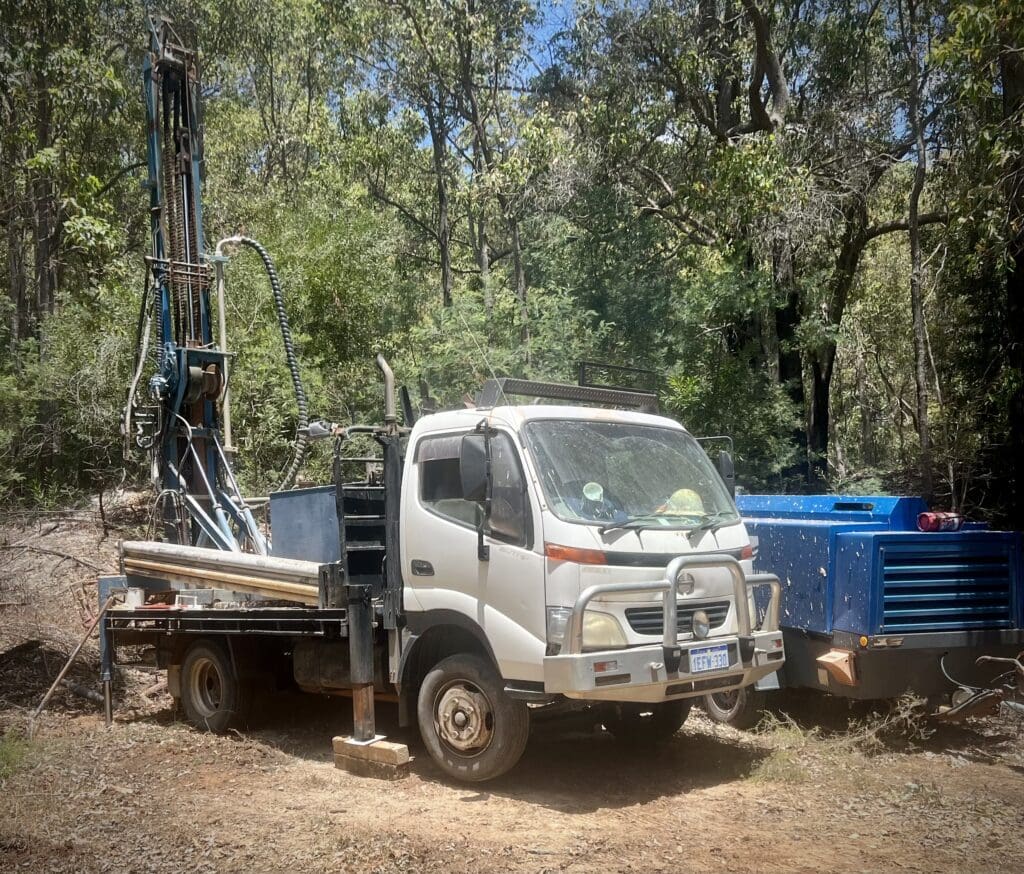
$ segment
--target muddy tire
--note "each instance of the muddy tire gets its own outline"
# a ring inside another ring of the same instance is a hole
[[[758,724],[765,712],[765,693],[748,686],[740,689],[705,695],[704,700],[704,708],[710,719],[721,724],[726,724],[738,729],[749,729]]]
[[[428,672],[419,689],[417,713],[422,739],[432,758],[448,776],[461,781],[480,782],[495,778],[511,769],[520,759],[529,736],[529,714],[525,702],[509,698],[504,691],[504,683],[488,660],[475,654],[458,654],[443,659]]]
[[[209,641],[201,641],[192,645],[186,653],[181,672],[181,705],[187,721],[198,729],[219,733],[244,726],[251,701],[250,688],[237,677],[229,655],[223,648]]]
[[[655,704],[622,704],[617,706],[605,726],[617,740],[627,743],[639,745],[651,745],[667,742],[678,732],[688,717],[692,703],[690,698]]]

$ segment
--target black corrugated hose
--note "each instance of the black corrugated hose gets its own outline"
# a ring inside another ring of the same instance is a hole
[[[307,401],[298,366],[289,324],[284,305],[282,289],[275,268],[268,252],[261,244],[251,238],[240,236],[233,241],[248,246],[256,251],[262,259],[270,281],[277,316],[285,349],[287,364],[290,372],[298,410],[297,432],[292,461],[279,487],[281,491],[291,488],[299,471],[304,463],[308,445],[308,436],[306,430],[308,423],[308,412]]]

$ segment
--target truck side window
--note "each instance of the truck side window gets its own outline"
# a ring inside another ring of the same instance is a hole
[[[445,518],[474,527],[476,523],[476,504],[463,500],[459,466],[459,456],[462,434],[423,438],[416,448],[416,461],[420,468],[420,499],[425,507]]]
[[[476,528],[477,505],[462,498],[459,457],[462,434],[423,438],[416,447],[416,461],[420,469],[420,500],[426,508],[447,519]],[[490,533],[495,539],[521,546],[530,546],[532,539],[532,522],[522,469],[513,441],[502,431],[491,437],[491,460],[492,482]]]
[[[532,520],[525,482],[518,456],[512,439],[505,432],[499,432],[491,438],[491,457],[492,487],[490,525],[491,535],[497,539],[521,546],[529,546],[532,539]]]

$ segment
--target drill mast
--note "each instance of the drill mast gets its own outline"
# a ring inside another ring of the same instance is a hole
[[[245,548],[266,555],[267,545],[240,493],[220,438],[220,402],[226,386],[227,355],[214,341],[211,307],[211,258],[206,254],[201,198],[202,134],[198,60],[166,18],[149,18],[150,45],[142,64],[146,111],[152,249],[147,258],[147,290],[140,322],[140,349],[138,367],[125,415],[125,431],[151,453],[154,485],[158,488],[164,538],[173,542],[239,551]],[[153,331],[156,372],[149,380],[149,393],[156,406],[138,409],[135,394],[151,326]]]

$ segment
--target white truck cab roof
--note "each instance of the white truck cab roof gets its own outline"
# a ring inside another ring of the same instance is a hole
[[[663,416],[629,410],[549,404],[526,404],[522,405],[506,405],[488,408],[475,407],[429,414],[418,420],[413,430],[414,437],[420,433],[436,433],[471,428],[483,419],[493,425],[501,423],[517,431],[529,421],[556,419],[590,421],[606,421],[666,428],[686,432],[685,428],[676,421]]]

